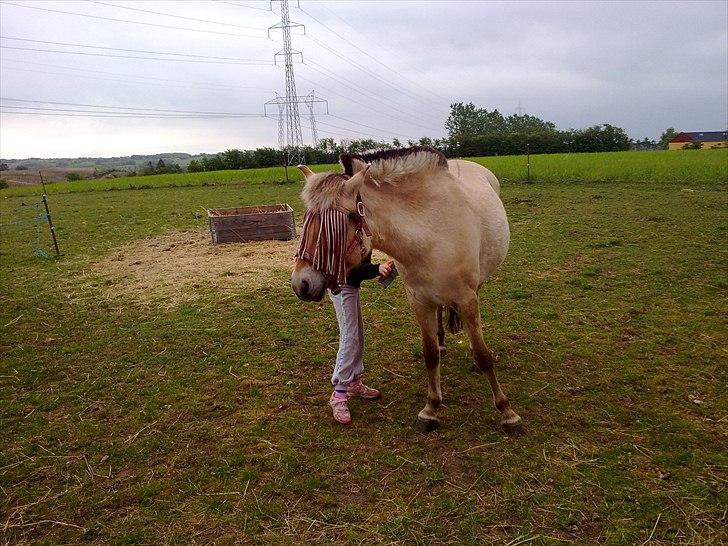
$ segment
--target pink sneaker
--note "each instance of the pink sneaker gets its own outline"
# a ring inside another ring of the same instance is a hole
[[[357,380],[348,386],[347,391],[348,396],[358,396],[365,399],[370,400],[375,400],[380,398],[381,394],[379,390],[366,386],[361,380]]]
[[[333,417],[337,422],[345,425],[351,423],[351,415],[348,406],[348,398],[337,398],[333,392],[332,394],[329,403],[333,411]]]

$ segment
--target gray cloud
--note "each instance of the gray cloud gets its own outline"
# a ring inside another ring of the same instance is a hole
[[[728,124],[728,3],[722,2],[310,2],[302,0],[300,10],[292,6],[291,18],[306,24],[307,36],[294,35],[294,47],[304,53],[305,65],[295,65],[299,94],[313,90],[329,100],[330,112],[344,119],[318,116],[320,136],[360,138],[368,134],[441,137],[450,102],[468,101],[509,114],[521,103],[525,111],[553,121],[563,128],[610,122],[624,127],[633,138],[656,137],[669,125],[684,130],[721,130]],[[164,109],[258,113],[275,92],[284,93],[283,70],[279,67],[176,62],[73,55],[3,49],[0,55],[0,90],[3,97]],[[0,130],[1,156],[114,155],[163,151],[214,151],[276,144],[277,124],[271,119],[185,120],[37,117],[3,114]],[[2,36],[208,56],[269,60],[282,45],[275,41],[146,26],[34,10],[2,3],[0,22]],[[86,2],[18,3],[99,16],[227,33],[266,35],[263,30],[276,22],[276,14],[213,2],[125,2],[124,6],[253,27],[259,31],[142,13]],[[3,40],[4,46],[70,50],[78,48]],[[263,9],[268,2],[240,2]],[[338,36],[309,16],[334,29]]]

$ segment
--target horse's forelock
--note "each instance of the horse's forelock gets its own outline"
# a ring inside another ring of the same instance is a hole
[[[307,181],[301,194],[301,197],[308,210],[315,211],[320,211],[339,207],[339,199],[343,191],[344,183],[349,177],[343,174],[335,173],[323,173]]]

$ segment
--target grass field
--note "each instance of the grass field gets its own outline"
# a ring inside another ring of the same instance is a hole
[[[384,291],[372,282],[362,288],[367,344],[367,381],[383,390],[382,402],[352,404],[354,423],[345,429],[332,423],[326,401],[338,334],[332,305],[300,303],[290,291],[287,263],[271,257],[289,253],[285,243],[204,248],[205,207],[289,202],[301,220],[300,184],[265,184],[279,175],[272,172],[230,172],[51,185],[51,205],[64,257],[53,260],[33,257],[33,229],[3,229],[0,259],[3,301],[0,311],[0,541],[15,544],[299,543],[630,544],[724,544],[727,540],[726,297],[728,293],[728,177],[725,152],[684,153],[647,154],[534,158],[534,184],[520,183],[518,158],[487,158],[486,162],[504,181],[502,194],[512,227],[511,251],[504,265],[481,293],[486,339],[497,355],[500,381],[527,428],[523,437],[503,436],[485,378],[472,370],[464,335],[449,336],[443,367],[443,428],[426,436],[413,427],[427,390],[420,341],[399,281]],[[35,198],[25,188],[0,191],[3,222],[29,217]],[[128,184],[183,186],[120,191],[77,191],[128,188]]]
[[[574,181],[597,182],[603,181],[696,182],[709,182],[728,179],[728,149],[698,151],[681,151],[629,152],[531,155],[531,180],[535,182],[563,182]],[[283,167],[234,171],[220,171],[204,173],[189,173],[56,183],[48,186],[49,194],[83,191],[142,189],[162,187],[213,186],[234,184],[279,183],[286,178]],[[501,156],[493,157],[472,158],[494,171],[502,182],[518,182],[527,180],[527,156]],[[4,190],[2,195],[13,196],[38,194],[37,188],[18,187]],[[296,169],[289,169],[289,176],[292,181],[299,182],[303,179]],[[322,165],[314,167],[316,171],[339,170],[338,165]]]

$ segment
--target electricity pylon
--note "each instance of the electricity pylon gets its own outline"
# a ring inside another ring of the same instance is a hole
[[[283,49],[274,55],[274,61],[277,65],[278,58],[282,56],[284,61],[286,86],[285,101],[280,101],[279,95],[271,102],[284,106],[285,114],[285,126],[286,140],[285,144],[287,165],[297,165],[305,162],[297,94],[293,66],[293,56],[300,56],[301,62],[303,58],[302,53],[293,49],[291,43],[291,28],[302,27],[305,34],[305,26],[300,23],[290,22],[288,0],[279,0],[281,5],[281,20],[275,25],[271,26],[268,30],[269,38],[271,30],[282,30],[283,36]],[[282,140],[279,135],[279,144]]]

